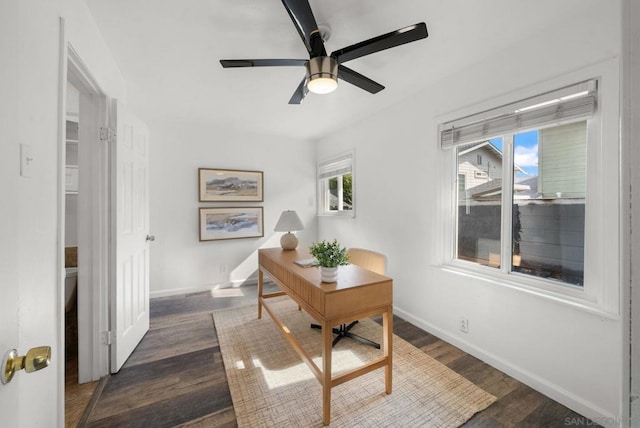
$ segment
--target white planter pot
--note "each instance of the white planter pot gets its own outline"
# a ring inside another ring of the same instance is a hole
[[[320,267],[321,275],[321,281],[324,282],[336,282],[338,278],[338,267],[326,267],[322,266]]]

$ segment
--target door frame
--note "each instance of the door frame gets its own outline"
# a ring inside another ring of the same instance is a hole
[[[110,273],[110,240],[111,236],[110,193],[110,150],[109,143],[100,141],[100,128],[106,126],[107,110],[107,98],[73,47],[69,43],[67,61],[68,67],[67,78],[80,92],[80,110],[86,113],[83,120],[87,143],[79,145],[79,164],[86,167],[80,171],[78,199],[87,209],[88,213],[79,217],[78,242],[85,249],[78,254],[80,268],[78,274],[78,284],[91,284],[77,288],[79,336],[78,340],[79,366],[79,383],[96,380],[108,373],[108,296]]]
[[[78,335],[79,383],[96,380],[109,373],[109,351],[108,340],[109,320],[109,286],[111,279],[111,223],[112,213],[110,196],[111,190],[111,151],[108,143],[100,141],[100,128],[107,126],[107,97],[94,77],[66,36],[64,17],[60,19],[59,127],[58,146],[58,181],[59,185],[58,216],[58,264],[60,283],[57,303],[58,321],[57,345],[59,366],[58,379],[58,409],[60,426],[64,426],[65,378],[65,308],[64,280],[66,275],[64,267],[65,235],[65,199],[66,135],[66,86],[68,81],[81,92],[81,103],[89,106],[89,116],[82,119],[89,127],[95,141],[78,161],[85,164],[85,176],[81,171],[79,198],[83,190],[88,197],[85,201],[90,211],[84,216],[87,220],[78,233],[78,244],[84,248],[83,254],[79,254],[81,268],[78,273],[78,284],[82,281],[89,285],[77,289],[79,330]]]

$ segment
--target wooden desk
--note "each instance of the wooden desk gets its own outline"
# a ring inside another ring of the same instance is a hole
[[[353,265],[340,266],[338,281],[333,283],[321,283],[319,268],[304,268],[295,264],[294,260],[312,257],[305,251],[285,251],[280,248],[259,249],[258,315],[261,319],[263,306],[295,350],[310,368],[322,386],[323,394],[323,423],[327,426],[330,422],[331,388],[379,368],[385,367],[385,390],[388,395],[392,392],[392,369],[393,305],[392,279]],[[369,317],[381,313],[383,317],[383,356],[365,365],[335,377],[331,373],[331,355],[334,326]],[[266,302],[268,298],[287,295],[292,299],[322,326],[322,368],[318,367]],[[263,281],[265,272],[278,284],[282,291],[263,295]]]

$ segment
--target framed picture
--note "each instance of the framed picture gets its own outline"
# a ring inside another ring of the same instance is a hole
[[[234,239],[260,237],[264,236],[263,229],[263,207],[208,207],[199,209],[199,215],[200,241],[204,241]]]
[[[199,168],[199,202],[263,202],[263,171],[256,171]]]

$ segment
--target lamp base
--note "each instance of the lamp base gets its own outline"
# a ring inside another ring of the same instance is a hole
[[[298,239],[293,233],[289,232],[287,233],[282,235],[280,242],[283,249],[284,250],[295,250],[298,244]]]

